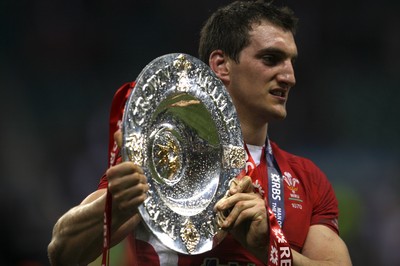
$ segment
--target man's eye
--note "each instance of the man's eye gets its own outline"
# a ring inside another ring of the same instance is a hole
[[[276,56],[270,55],[266,55],[262,57],[262,59],[265,64],[271,66],[269,65],[274,65],[276,64],[278,60]]]

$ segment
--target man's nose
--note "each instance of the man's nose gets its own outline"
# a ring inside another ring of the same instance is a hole
[[[282,67],[279,74],[278,73],[277,78],[279,83],[284,83],[286,86],[293,87],[296,83],[295,75],[294,70],[293,63],[292,61],[288,59],[283,62]]]

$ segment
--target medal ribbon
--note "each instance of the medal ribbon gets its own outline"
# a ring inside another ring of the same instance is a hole
[[[125,104],[135,84],[134,82],[130,82],[125,84],[117,90],[114,96],[112,103],[110,116],[109,135],[109,146],[108,167],[115,165],[118,161],[118,157],[120,153],[120,150],[113,136],[116,131],[121,128],[122,118],[125,107]],[[108,266],[109,264],[110,256],[109,252],[110,248],[111,230],[112,216],[112,195],[107,187],[107,194],[104,213],[103,240],[102,262],[102,266]]]
[[[267,266],[286,265],[293,265],[292,255],[289,243],[287,241],[284,235],[280,224],[283,224],[284,214],[283,180],[280,175],[277,166],[278,166],[273,156],[269,140],[267,140],[267,144],[265,149],[263,149],[260,163],[257,167],[253,159],[245,144],[246,154],[246,165],[244,174],[249,176],[252,178],[253,186],[258,193],[265,198],[266,184],[265,173],[268,174],[268,200],[267,208],[269,216],[269,227],[270,231],[269,238],[268,261]],[[270,206],[275,206],[279,219]],[[280,214],[278,211],[280,207]],[[243,172],[242,174],[239,176],[243,176]]]
[[[284,188],[283,179],[280,170],[272,152],[272,148],[270,144],[269,139],[267,139],[265,150],[266,155],[266,159],[268,167],[268,184],[269,192],[268,196],[269,200],[268,202],[281,228],[283,225],[285,216],[284,195]]]

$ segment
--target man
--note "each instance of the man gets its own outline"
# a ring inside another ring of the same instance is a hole
[[[296,19],[290,10],[259,1],[237,1],[215,12],[202,29],[199,52],[201,57],[224,83],[236,107],[248,153],[248,170],[245,177],[235,180],[230,190],[230,196],[219,201],[215,207],[216,211],[231,211],[220,226],[231,233],[219,245],[209,252],[192,256],[179,254],[168,249],[143,228],[137,208],[145,200],[148,187],[146,179],[141,168],[131,162],[120,162],[117,145],[111,145],[110,167],[102,179],[98,190],[89,195],[80,205],[73,208],[61,217],[54,228],[52,241],[49,245],[49,257],[53,265],[72,265],[88,263],[101,254],[103,239],[103,218],[108,186],[112,202],[111,246],[130,236],[132,265],[225,265],[344,265],[352,265],[347,248],[338,234],[337,220],[338,212],[337,202],[331,186],[323,173],[309,160],[289,154],[268,139],[267,128],[271,121],[284,119],[286,115],[286,104],[290,90],[295,84],[293,62],[298,54],[294,38]],[[115,140],[121,142],[121,132],[117,131],[122,112],[122,108],[133,86],[130,82],[118,91],[113,102],[111,118],[111,132],[116,131]],[[273,244],[290,244],[285,253],[278,253]]]

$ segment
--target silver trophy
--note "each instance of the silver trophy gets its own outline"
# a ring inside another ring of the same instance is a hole
[[[241,129],[234,106],[224,86],[208,66],[198,59],[187,54],[168,54],[155,59],[144,68],[136,80],[136,84],[126,104],[123,119],[123,140],[122,155],[124,161],[132,161],[142,167],[147,177],[150,188],[147,200],[138,208],[146,227],[167,247],[184,254],[199,254],[210,250],[222,240],[226,233],[219,228],[217,220],[220,215],[213,210],[215,203],[226,195],[231,180],[238,175],[245,165],[245,153]]]

